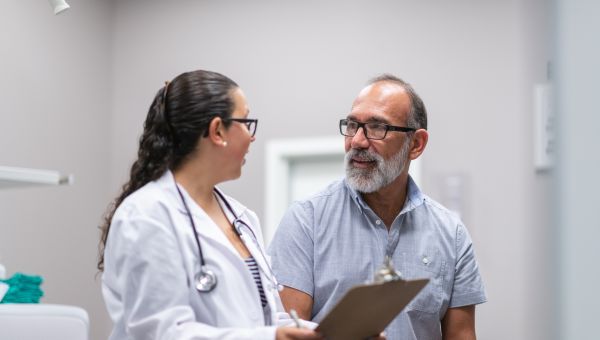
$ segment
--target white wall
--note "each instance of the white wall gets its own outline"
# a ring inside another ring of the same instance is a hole
[[[246,92],[253,115],[260,119],[256,141],[252,147],[241,179],[225,185],[225,189],[263,216],[265,141],[275,138],[330,135],[337,132],[337,120],[347,113],[354,97],[369,78],[381,72],[392,72],[413,83],[429,109],[431,138],[422,163],[424,189],[435,198],[441,197],[444,189],[441,184],[446,176],[460,174],[465,180],[466,220],[473,236],[488,292],[489,302],[478,309],[479,336],[483,339],[548,339],[550,335],[547,319],[553,302],[546,278],[548,274],[548,225],[546,198],[549,193],[549,173],[536,173],[533,164],[533,85],[546,80],[546,63],[548,59],[548,5],[542,0],[482,1],[472,0],[434,1],[165,1],[129,0],[116,3],[115,67],[112,154],[111,189],[122,182],[135,153],[137,137],[152,97],[164,81],[183,71],[200,68],[219,71],[235,79]]]
[[[18,271],[43,276],[44,303],[71,304],[84,307],[90,314],[93,339],[106,339],[108,323],[95,274],[99,221],[108,201],[109,121],[109,87],[111,14],[109,1],[71,1],[72,9],[55,18],[47,1],[2,0],[0,19],[0,165],[54,169],[75,174],[75,185],[67,187],[49,187],[0,190],[0,262],[7,266],[9,276]]]

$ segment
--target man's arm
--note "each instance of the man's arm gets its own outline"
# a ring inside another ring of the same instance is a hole
[[[280,292],[280,296],[284,307],[287,312],[288,312],[292,309],[296,310],[297,313],[300,318],[306,320],[311,320],[312,313],[313,299],[310,295],[306,293],[296,289],[290,287],[284,286],[284,289]]]
[[[442,334],[443,340],[476,340],[475,325],[475,305],[470,305],[462,307],[449,308],[442,320]]]

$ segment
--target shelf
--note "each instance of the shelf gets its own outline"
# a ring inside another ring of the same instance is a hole
[[[0,189],[45,185],[68,185],[72,184],[74,180],[74,176],[61,174],[56,171],[25,168],[0,166]]]

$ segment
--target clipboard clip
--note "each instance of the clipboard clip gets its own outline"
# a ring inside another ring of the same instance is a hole
[[[390,256],[386,255],[383,263],[381,267],[375,272],[373,281],[376,283],[382,283],[399,280],[401,279],[401,273],[397,272],[394,267]]]

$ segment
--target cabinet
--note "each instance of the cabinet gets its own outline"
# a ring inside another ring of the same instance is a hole
[[[68,175],[62,174],[57,171],[15,167],[0,166],[0,189],[45,185],[68,185],[72,184],[74,180],[74,176],[70,174]]]

